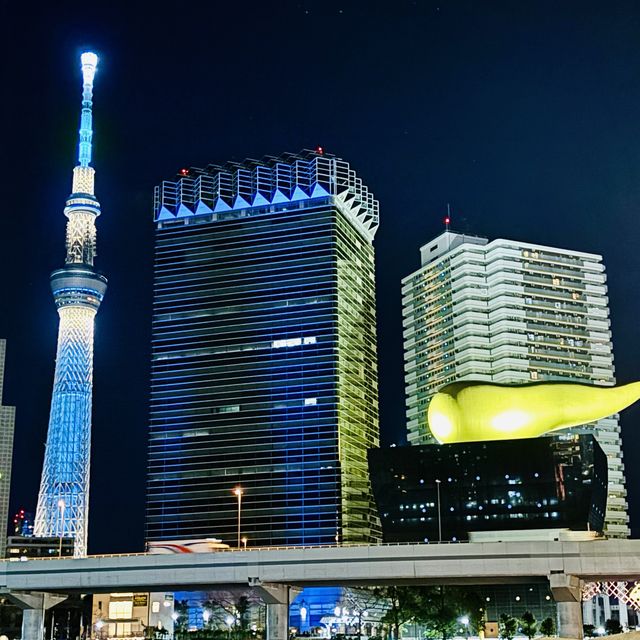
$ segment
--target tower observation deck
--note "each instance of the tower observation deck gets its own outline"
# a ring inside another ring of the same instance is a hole
[[[73,171],[72,192],[66,202],[64,213],[67,218],[65,266],[51,273],[50,283],[60,320],[54,381],[48,432],[34,528],[35,536],[74,538],[74,555],[79,558],[87,554],[87,541],[93,363],[94,319],[106,291],[107,279],[93,269],[96,253],[96,219],[100,212],[100,206],[94,194],[94,168],[90,166],[92,150],[92,104],[93,82],[98,60],[94,53],[86,52],[81,57],[83,92],[79,142],[78,164]]]

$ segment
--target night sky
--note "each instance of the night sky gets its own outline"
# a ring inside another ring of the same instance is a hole
[[[419,266],[419,247],[441,231],[447,202],[451,202],[453,230],[601,253],[607,268],[618,381],[640,379],[640,256],[640,5],[636,2],[448,2],[300,0],[296,2],[223,2],[157,3],[1,3],[2,81],[2,202],[0,206],[0,336],[9,340],[4,403],[18,406],[11,508],[35,508],[47,426],[58,322],[48,283],[49,273],[64,262],[64,202],[69,193],[75,159],[81,88],[78,54],[89,47],[101,55],[94,98],[96,192],[104,213],[98,220],[98,268],[108,276],[110,287],[97,319],[89,552],[141,550],[143,539],[151,304],[153,186],[182,168],[321,146],[348,161],[381,202],[381,226],[376,237],[382,440],[387,444],[405,439],[400,279]],[[623,414],[624,449],[634,529],[640,531],[640,409],[634,408]]]

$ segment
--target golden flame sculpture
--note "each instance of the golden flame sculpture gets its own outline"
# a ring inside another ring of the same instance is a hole
[[[536,437],[548,432],[589,423],[614,414],[640,399],[640,381],[620,386],[606,387],[575,383],[544,382],[521,385],[504,385],[470,381],[450,384],[444,387],[432,398],[428,410],[428,423],[432,434],[441,444]]]

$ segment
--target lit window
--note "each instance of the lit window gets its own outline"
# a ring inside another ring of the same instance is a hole
[[[311,337],[283,339],[272,341],[272,348],[294,347],[302,345],[315,344],[316,342],[316,338],[312,336]]]
[[[305,406],[312,406],[317,404],[317,399],[315,398],[305,398],[304,402]]]
[[[152,604],[152,613],[158,613],[160,610],[160,602],[156,601],[153,601]]]
[[[228,413],[239,412],[240,410],[240,406],[238,405],[232,405],[228,406],[224,406],[219,408],[219,412],[222,413]]]
[[[113,601],[109,602],[109,619],[132,619],[133,602],[130,600],[127,601]]]

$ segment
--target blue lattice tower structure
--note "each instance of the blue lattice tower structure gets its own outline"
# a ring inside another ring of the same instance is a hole
[[[72,192],[66,202],[64,213],[67,218],[65,266],[53,272],[50,279],[53,295],[60,319],[54,382],[46,448],[34,528],[34,536],[74,538],[74,556],[86,556],[87,544],[93,365],[94,319],[106,290],[107,280],[93,269],[96,252],[96,219],[100,212],[100,206],[94,194],[94,170],[91,166],[92,138],[92,102],[93,82],[98,60],[94,53],[82,53],[83,96],[79,142],[78,164],[73,171]]]

